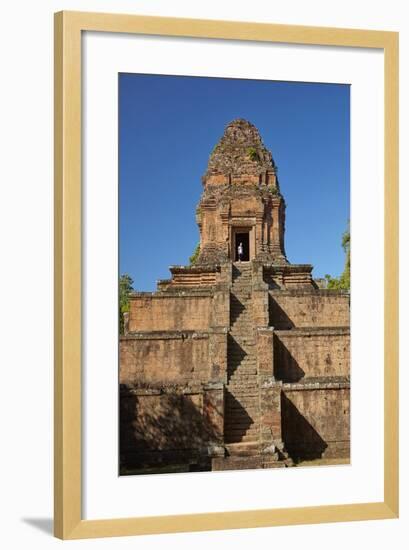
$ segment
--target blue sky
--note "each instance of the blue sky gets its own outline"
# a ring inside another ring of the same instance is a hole
[[[313,276],[321,277],[328,273],[334,276],[342,272],[345,260],[340,240],[349,220],[350,147],[350,92],[349,85],[130,74],[119,74],[119,218],[120,274],[127,273],[133,278],[135,290],[156,290],[156,279],[169,278],[169,265],[186,265],[200,237],[195,221],[195,209],[202,192],[201,176],[205,173],[209,154],[223,133],[225,126],[235,118],[246,118],[258,128],[277,165],[281,191],[287,201],[285,242],[287,257],[291,263],[310,263],[314,265]]]

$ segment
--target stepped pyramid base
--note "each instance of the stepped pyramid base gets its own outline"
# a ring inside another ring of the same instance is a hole
[[[238,470],[253,469],[282,468],[291,466],[291,464],[284,461],[276,460],[267,455],[257,454],[259,455],[243,456],[229,456],[222,458],[216,458],[212,459],[212,470],[217,471]]]

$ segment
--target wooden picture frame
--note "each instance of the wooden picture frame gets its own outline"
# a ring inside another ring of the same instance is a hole
[[[54,531],[57,537],[67,539],[241,528],[391,518],[398,517],[398,33],[391,32],[220,21],[182,19],[96,13],[60,12],[55,15],[55,499]],[[82,488],[81,475],[81,307],[82,300],[81,261],[81,36],[82,31],[143,34],[203,38],[384,49],[385,137],[385,245],[384,334],[384,500],[379,502],[293,508],[249,510],[185,515],[92,520],[82,520],[81,507]]]

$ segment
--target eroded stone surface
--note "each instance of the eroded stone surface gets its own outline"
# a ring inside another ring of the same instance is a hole
[[[210,157],[197,214],[201,237],[199,260],[194,266],[171,266],[171,279],[158,281],[158,291],[153,293],[134,292],[130,299],[130,309],[126,324],[127,332],[120,340],[121,468],[127,472],[140,468],[182,465],[185,470],[210,470],[287,467],[299,460],[326,457],[349,457],[349,293],[319,288],[313,279],[311,265],[288,263],[284,247],[285,204],[278,183],[275,163],[255,127],[240,118],[229,124]],[[244,262],[236,262],[236,232],[249,235],[249,259]]]

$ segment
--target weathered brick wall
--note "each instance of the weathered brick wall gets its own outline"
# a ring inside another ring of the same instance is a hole
[[[285,382],[295,382],[305,377],[322,377],[349,376],[350,368],[350,340],[349,329],[345,328],[335,329],[316,329],[310,330],[306,329],[300,330],[295,329],[286,331],[274,331],[274,374],[276,378]]]
[[[195,462],[208,459],[208,446],[217,444],[222,438],[223,426],[223,389],[203,389],[198,392],[187,392],[180,388],[166,391],[162,389],[154,390],[133,389],[122,385],[120,397],[120,444],[121,470],[148,465],[165,465]]]
[[[170,295],[152,294],[141,294],[135,296],[130,299],[129,326],[129,332],[144,331],[189,330],[207,330],[210,325],[212,298],[211,293],[191,294],[184,293]]]
[[[165,334],[159,335],[143,335],[122,337],[120,341],[120,384],[154,385],[181,384],[207,382],[210,377],[209,346],[209,334]]]
[[[343,292],[317,289],[318,290],[304,291],[295,290],[287,291],[269,291],[269,319],[270,325],[277,329],[287,329],[295,327],[336,327],[349,326],[349,295]]]
[[[284,385],[282,396],[282,436],[287,449],[293,458],[313,459],[317,458],[349,457],[350,423],[349,388],[334,384],[321,385],[319,389],[313,389],[291,390],[291,385]]]

